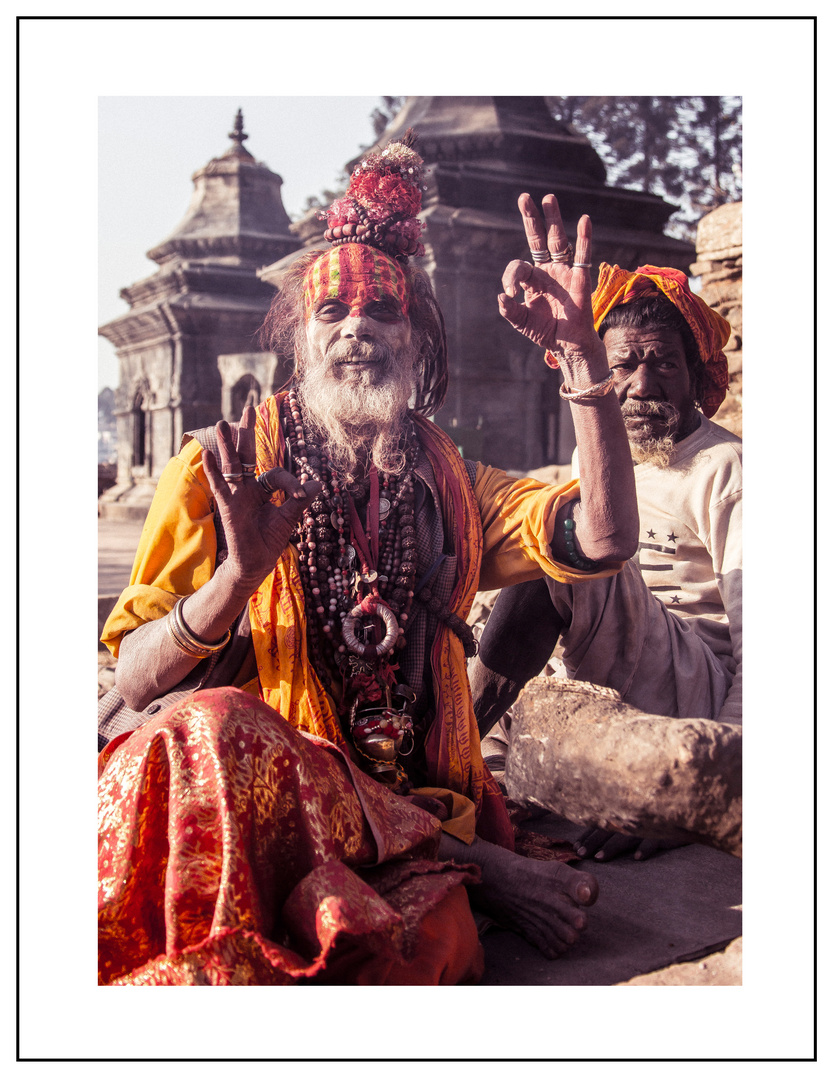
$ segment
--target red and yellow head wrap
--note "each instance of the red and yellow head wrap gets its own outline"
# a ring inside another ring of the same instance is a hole
[[[683,316],[692,333],[705,367],[706,386],[700,406],[707,418],[714,414],[725,398],[729,380],[727,360],[723,349],[730,337],[731,325],[690,290],[686,275],[679,270],[645,265],[632,272],[602,262],[600,269],[598,283],[592,297],[594,323],[597,331],[606,316],[613,308],[642,298],[663,295],[673,303]]]
[[[324,299],[336,299],[348,305],[352,313],[369,302],[393,296],[397,301],[404,317],[408,315],[409,290],[405,275],[400,264],[375,248],[363,243],[349,243],[336,246],[316,260],[308,270],[304,283],[305,318],[308,319]]]

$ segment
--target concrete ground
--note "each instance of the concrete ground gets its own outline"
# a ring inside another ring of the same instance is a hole
[[[600,883],[600,898],[589,912],[590,926],[578,944],[561,959],[547,962],[519,936],[493,926],[482,935],[486,957],[485,985],[741,985],[741,860],[695,844],[661,854],[645,863],[624,858],[605,865],[587,861],[575,864],[596,873]],[[141,532],[142,522],[99,519],[99,630],[129,579],[134,555]],[[580,830],[570,823],[549,815],[528,823],[528,828],[556,839],[574,840]],[[112,685],[113,662],[106,650],[99,649],[99,693]]]

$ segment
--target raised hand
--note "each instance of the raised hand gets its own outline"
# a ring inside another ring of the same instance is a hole
[[[534,265],[517,259],[508,265],[502,278],[503,292],[498,298],[500,312],[517,330],[552,354],[564,371],[565,381],[571,385],[588,373],[593,377],[604,377],[608,370],[603,346],[593,327],[591,267],[591,220],[586,214],[578,222],[575,255],[568,239],[555,195],[546,195],[542,203],[543,218],[530,194],[522,194],[518,202]],[[520,302],[514,299],[520,290],[524,293]]]
[[[256,456],[255,432],[256,416],[254,408],[246,406],[238,430],[237,445],[229,424],[224,420],[216,425],[221,461],[219,467],[211,450],[203,450],[203,463],[207,478],[218,505],[228,548],[225,572],[233,575],[243,588],[253,592],[271,571],[286,547],[306,508],[322,488],[316,480],[303,485],[290,472],[276,467],[258,478],[254,475]],[[285,497],[279,504],[272,499],[275,492],[282,492]]]

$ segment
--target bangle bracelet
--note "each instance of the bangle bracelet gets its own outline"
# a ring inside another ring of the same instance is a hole
[[[576,551],[575,542],[575,523],[573,519],[573,510],[571,505],[570,511],[564,522],[564,540],[568,559],[571,564],[578,569],[586,571],[590,571],[595,569],[597,564],[591,560],[585,558]]]
[[[207,657],[222,650],[231,638],[231,629],[227,630],[223,638],[216,644],[207,643],[196,637],[188,627],[184,620],[181,610],[186,598],[182,596],[167,617],[167,629],[176,646],[182,651],[192,656],[203,658]]]
[[[580,390],[568,390],[564,382],[560,387],[560,396],[569,401],[574,401],[594,397],[601,397],[608,393],[613,387],[613,382],[614,374],[612,370],[605,379],[598,383],[590,387]]]
[[[170,615],[166,618],[166,628],[169,635],[178,649],[188,655],[202,659],[209,655],[205,650],[196,650],[191,648],[184,640],[179,637]]]

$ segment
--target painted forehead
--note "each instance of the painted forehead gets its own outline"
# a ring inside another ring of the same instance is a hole
[[[404,317],[408,314],[408,287],[402,268],[394,261],[372,247],[362,244],[338,245],[313,263],[306,276],[304,290],[305,318],[309,319],[324,299],[337,299],[352,308],[362,306],[366,303],[394,297]]]

